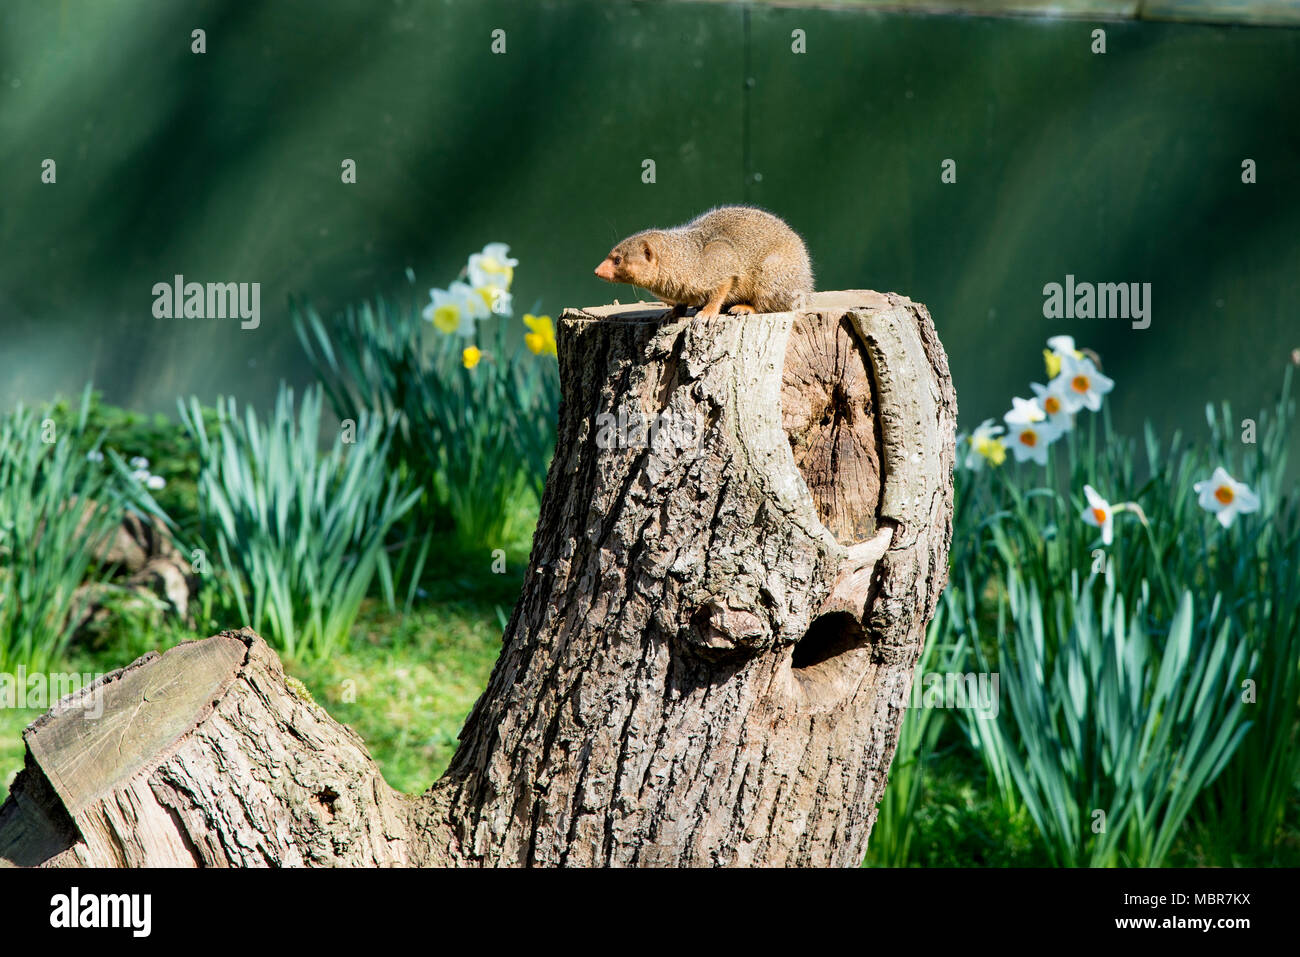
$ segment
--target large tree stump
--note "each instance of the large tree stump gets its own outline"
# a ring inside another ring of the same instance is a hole
[[[897,295],[857,291],[817,294],[804,312],[672,321],[653,303],[567,311],[558,325],[562,401],[558,437],[526,579],[489,684],[470,715],[448,772],[425,796],[405,797],[386,786],[358,737],[287,684],[275,654],[251,632],[230,632],[142,659],[54,709],[27,730],[28,761],[0,815],[0,858],[19,864],[374,865],[856,865],[861,861],[883,787],[924,632],[946,579],[951,524],[955,402],[944,353],[925,308]],[[86,703],[101,694],[103,717],[91,718]]]

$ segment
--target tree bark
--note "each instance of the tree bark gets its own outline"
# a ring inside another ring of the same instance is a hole
[[[0,858],[19,864],[722,866],[858,865],[865,851],[927,623],[947,578],[956,406],[944,353],[925,308],[897,295],[855,291],[816,294],[803,312],[666,321],[662,306],[642,304],[567,311],[558,325],[562,397],[558,438],[526,578],[487,689],[469,716],[448,772],[422,797],[405,797],[388,788],[359,739],[286,681],[275,654],[251,632],[230,632],[142,659],[45,715],[26,731],[29,759],[0,815]],[[103,717],[89,718],[94,694],[102,695]]]

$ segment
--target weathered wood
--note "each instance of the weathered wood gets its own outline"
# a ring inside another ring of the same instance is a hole
[[[14,782],[11,800],[0,813],[0,857],[14,863],[65,866],[243,866],[368,865],[406,863],[404,799],[386,786],[355,732],[334,721],[283,674],[278,658],[261,639],[245,629],[182,645],[105,676],[42,717],[26,731],[29,763]]]
[[[654,303],[568,311],[558,323],[562,402],[557,443],[523,591],[487,689],[475,706],[447,774],[426,795],[408,799],[387,788],[357,737],[288,687],[274,654],[250,633],[229,633],[140,662],[108,680],[105,731],[86,731],[66,714],[44,719],[27,732],[31,758],[0,818],[0,859],[70,863],[566,865],[855,865],[861,860],[887,773],[923,632],[946,579],[952,503],[955,401],[942,348],[924,307],[893,294],[819,293],[801,313],[672,320]],[[213,665],[169,702],[148,690],[172,687],[188,656]],[[99,749],[85,781],[68,751],[82,735]],[[118,758],[103,751],[121,728],[132,743]],[[155,730],[130,738],[140,708]]]

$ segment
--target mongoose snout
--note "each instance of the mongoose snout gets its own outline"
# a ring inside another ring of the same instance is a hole
[[[680,227],[642,231],[620,242],[595,269],[595,275],[609,282],[628,283],[647,290],[674,307],[698,306],[698,316],[710,318],[725,310],[736,312],[779,312],[798,307],[813,290],[811,263],[801,237],[781,219],[756,207],[726,206],[713,209]]]

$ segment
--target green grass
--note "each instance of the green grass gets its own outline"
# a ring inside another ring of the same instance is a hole
[[[389,784],[401,791],[419,794],[440,777],[455,750],[458,734],[475,700],[485,687],[500,648],[501,630],[494,605],[472,600],[451,600],[416,609],[408,616],[396,615],[374,602],[359,615],[350,647],[316,663],[286,663],[286,672],[299,679],[335,719],[349,725],[361,735]],[[22,730],[45,710],[37,709],[0,709],[0,802],[7,796],[9,784],[23,762]],[[75,668],[93,673],[105,672],[129,663],[117,646],[81,656]],[[150,642],[140,635],[139,647],[170,647],[191,635],[160,629]]]
[[[482,693],[499,652],[504,625],[520,592],[529,542],[521,536],[506,549],[505,574],[493,574],[491,556],[458,552],[450,533],[435,537],[419,598],[409,613],[389,610],[381,600],[367,599],[352,627],[348,644],[324,660],[284,661],[286,673],[301,680],[313,696],[336,719],[354,728],[362,737],[386,779],[394,787],[410,794],[424,791],[443,773],[457,745],[457,736],[475,700]],[[193,631],[143,613],[116,618],[91,647],[74,648],[66,664],[70,672],[100,674],[122,667],[147,652],[238,626],[210,606]],[[23,763],[22,730],[46,709],[0,709],[0,802],[7,796],[10,781]]]
[[[1010,810],[990,789],[983,764],[969,754],[962,743],[954,738],[940,744],[939,749],[926,757],[924,795],[917,801],[908,822],[910,833],[907,856],[900,860],[888,854],[889,836],[878,824],[871,837],[864,866],[957,867],[1046,867],[1051,863],[1039,840],[1037,830],[1027,812]]]
[[[354,728],[362,736],[390,786],[411,794],[425,791],[445,770],[457,746],[457,736],[477,697],[482,693],[500,649],[501,631],[494,609],[477,602],[451,602],[416,611],[398,620],[381,610],[360,620],[350,647],[323,662],[295,667],[294,672],[332,716]]]

